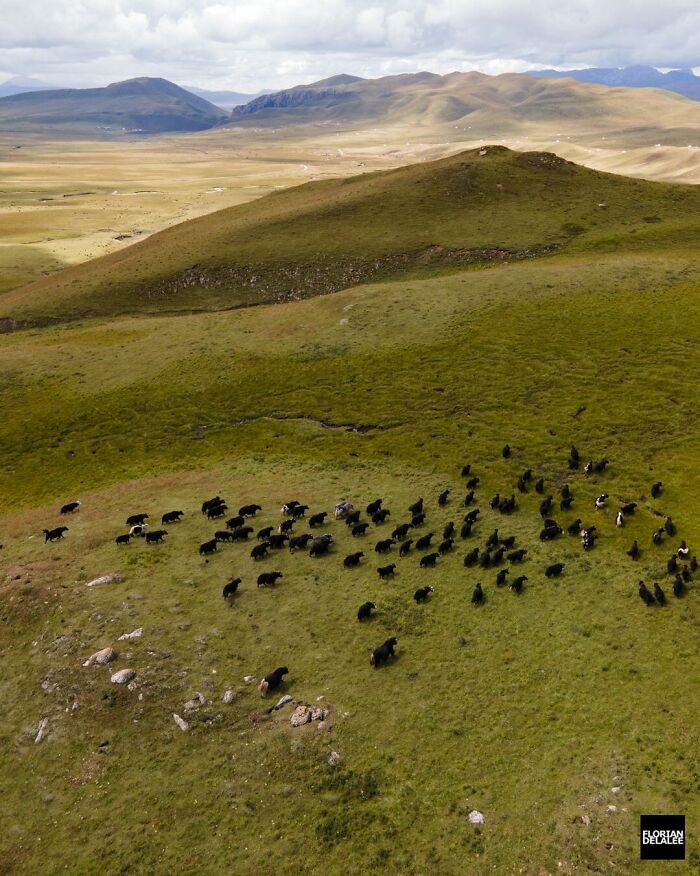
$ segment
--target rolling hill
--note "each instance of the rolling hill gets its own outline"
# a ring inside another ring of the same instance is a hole
[[[374,280],[409,275],[418,276],[472,265],[533,258],[558,252],[613,251],[620,246],[650,250],[671,245],[692,246],[700,228],[700,189],[628,179],[579,167],[550,153],[514,153],[504,147],[490,146],[435,161],[344,179],[315,182],[272,194],[255,201],[173,226],[117,253],[70,269],[0,297],[0,316],[19,324],[94,316],[221,309],[306,298]]]
[[[564,79],[535,78],[525,74],[507,74],[491,76],[475,72],[440,75],[424,72],[369,79],[343,75],[259,97],[233,110],[233,125],[253,126],[308,125],[339,125],[345,127],[400,124],[449,129],[464,126],[473,129],[525,134],[528,126],[551,124],[555,130],[593,137],[597,131],[635,131],[648,139],[655,131],[664,130],[666,142],[681,136],[685,145],[700,126],[700,106],[667,93],[644,93],[634,90],[579,83]]]
[[[690,70],[679,69],[662,72],[652,67],[639,65],[623,68],[591,68],[563,71],[551,69],[532,71],[528,74],[538,78],[569,78],[580,82],[619,87],[644,88],[658,88],[680,94],[693,100],[700,100],[700,78]]]
[[[657,872],[639,859],[639,815],[652,812],[683,813],[690,839],[700,831],[698,572],[675,598],[666,562],[682,540],[698,553],[700,325],[697,188],[646,183],[589,171],[545,153],[518,154],[496,147],[379,174],[307,185],[169,231],[137,247],[0,299],[4,313],[24,311],[34,327],[0,335],[0,545],[0,741],[4,813],[0,861],[13,874],[177,873],[479,876]],[[258,528],[279,526],[281,504],[293,498],[332,515],[319,530],[299,519],[293,534],[327,531],[336,539],[327,557],[274,548],[260,561],[250,556]],[[246,503],[260,503],[249,541],[222,542],[208,558],[198,548],[226,523],[204,518],[200,503],[218,493],[234,513]],[[474,529],[425,569],[414,542],[479,507]],[[114,544],[129,515],[148,512],[153,531],[173,508],[185,512],[160,543]],[[341,496],[361,509],[380,496],[392,516],[356,537],[331,512]],[[494,530],[529,551],[522,562],[465,567],[464,555],[483,547]],[[427,520],[413,528],[408,556],[374,553],[422,496]],[[587,476],[566,464],[571,442],[588,458],[611,460],[607,470]],[[553,495],[559,538],[540,540],[542,495]],[[375,671],[369,652],[391,635],[398,638],[395,660]],[[281,690],[262,698],[256,685],[276,665],[290,669]],[[678,876],[699,870],[700,856],[693,840],[685,862],[668,862],[662,872]],[[566,531],[578,517],[601,536],[591,551]],[[664,587],[667,603],[647,607],[638,596],[638,580]],[[496,583],[501,570],[527,577],[520,595]],[[512,515],[489,507],[494,493],[517,498]],[[678,530],[656,546],[651,537],[669,514]],[[292,725],[297,706],[321,711],[323,719]],[[543,482],[544,494],[517,480],[527,467]],[[260,572],[283,571],[277,587],[257,587]],[[620,528],[614,518],[622,502],[638,503]],[[468,507],[464,463],[479,480]],[[46,543],[42,530],[67,525],[64,539]],[[235,598],[223,599],[222,587],[234,577],[242,579]],[[356,610],[371,599],[375,617],[359,624]],[[575,497],[569,511],[558,505],[564,483]],[[377,566],[396,562],[394,578],[380,581]],[[342,565],[351,550],[365,553],[356,569]],[[423,605],[412,596],[429,583],[435,590]],[[554,560],[566,564],[560,578],[544,574]],[[127,685],[110,681],[125,668],[135,673]],[[107,647],[110,664],[85,665]],[[70,500],[82,500],[76,514],[59,513]],[[477,582],[483,585],[483,604],[470,602]],[[634,538],[642,550],[637,561],[626,555]],[[248,270],[246,285],[224,271]]]
[[[138,78],[112,84],[104,88],[74,89],[59,89],[17,94],[0,99],[0,131],[37,132],[70,132],[86,134],[126,133],[140,133],[153,134],[167,132],[204,130],[224,121],[228,117],[224,110],[164,79]]]

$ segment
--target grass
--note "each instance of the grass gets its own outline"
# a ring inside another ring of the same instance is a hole
[[[311,183],[174,226],[120,252],[3,296],[4,314],[25,325],[90,316],[214,310],[309,297],[376,280],[402,276],[418,278],[464,265],[535,257],[560,250],[580,254],[691,248],[698,232],[700,197],[694,188],[627,179],[582,168],[547,153],[514,153],[502,147],[487,147],[426,164],[413,165],[388,172]]]
[[[0,857],[7,872],[122,872],[273,873],[282,870],[404,874],[638,872],[638,815],[642,812],[685,812],[691,843],[700,823],[697,762],[698,632],[696,583],[684,599],[647,611],[636,594],[637,579],[662,580],[669,544],[654,550],[649,537],[661,514],[670,513],[692,547],[700,537],[692,499],[700,488],[695,405],[700,375],[697,259],[683,234],[693,215],[626,227],[612,204],[604,224],[553,257],[357,286],[330,296],[235,311],[85,320],[0,336],[3,471],[2,562],[2,780],[5,818]],[[428,576],[437,591],[422,608],[410,596],[426,579],[415,556],[402,562],[394,582],[378,583],[372,535],[359,544],[334,522],[338,551],[324,560],[282,553],[256,566],[244,546],[228,546],[204,565],[196,548],[216,528],[197,511],[203,498],[221,492],[234,507],[254,499],[264,506],[259,526],[277,521],[280,502],[297,495],[318,510],[347,495],[363,504],[381,494],[393,512],[384,534],[418,495],[427,497],[430,528],[461,517],[459,465],[468,460],[482,479],[478,494],[484,517],[472,547],[497,525],[531,550],[523,596],[494,588],[495,572],[463,569],[461,547]],[[520,512],[505,520],[487,509],[494,491],[509,492],[526,465],[545,476],[552,491],[568,477],[577,501],[561,520],[597,518],[602,537],[594,552],[583,554],[574,538],[542,547],[535,493],[520,498]],[[333,706],[328,729],[291,728],[286,710],[260,721],[260,694],[241,679],[288,664],[288,690],[296,699]],[[147,509],[154,518],[176,506],[187,512],[162,547],[113,545],[128,513]],[[108,683],[109,670],[82,668],[86,656],[109,643],[138,674],[133,692]],[[611,457],[610,471],[590,480],[566,472],[566,451],[573,440],[585,455]],[[59,523],[58,505],[76,496],[84,501],[63,542],[44,547],[40,530]],[[379,673],[368,667],[368,650],[392,633],[399,638],[398,660]],[[501,243],[537,241],[550,220],[543,213],[528,229],[503,227]],[[182,734],[171,717],[197,689],[208,699]],[[615,529],[612,509],[622,500],[638,500],[641,509],[622,531]],[[256,572],[276,567],[286,575],[274,591],[255,588]],[[220,587],[234,573],[244,581],[232,608],[221,600]],[[340,559],[354,547],[369,555],[362,569],[346,572]],[[354,613],[367,597],[379,605],[375,620],[361,627]],[[542,569],[554,557],[569,564],[561,581],[545,580]],[[122,584],[87,589],[85,581],[118,570]],[[483,580],[488,602],[478,610],[468,603],[475,580]],[[652,210],[695,196],[652,186],[663,195]],[[611,512],[593,512],[591,500],[603,489],[611,494]],[[635,536],[644,550],[636,566],[623,553]],[[449,485],[453,503],[438,511],[434,497]],[[143,638],[117,643],[118,635],[140,626]],[[651,503],[648,486],[661,478],[663,497]],[[42,717],[49,718],[44,742],[32,741]],[[467,823],[474,807],[485,813],[483,828]],[[499,458],[505,440],[515,447],[512,461]],[[227,687],[238,694],[230,706],[219,701]],[[343,756],[336,768],[325,763],[331,749]],[[655,872],[686,872],[682,865],[665,864]],[[355,433],[348,424],[381,427]]]

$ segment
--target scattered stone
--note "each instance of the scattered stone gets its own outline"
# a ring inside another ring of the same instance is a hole
[[[44,736],[46,727],[48,723],[48,719],[49,718],[45,717],[40,720],[34,742],[37,744],[41,742]]]
[[[332,750],[327,757],[326,761],[329,765],[334,766],[338,764],[341,760],[341,756],[336,750]]]
[[[612,793],[617,795],[618,794],[621,792],[621,788],[620,786],[616,786],[611,789]]]
[[[471,824],[484,824],[484,814],[477,810],[473,810],[468,814],[468,819]]]
[[[246,675],[248,676],[244,676],[243,681],[248,684],[254,683],[256,681],[256,677],[251,675]]]
[[[607,812],[611,814],[616,812],[617,810],[617,806],[613,805],[608,805],[607,808]]]
[[[135,677],[136,673],[133,669],[127,668],[118,671],[111,676],[111,682],[117,684],[124,684],[130,682]]]
[[[175,722],[178,726],[183,732],[187,731],[190,725],[182,718],[177,714],[173,712],[173,718]]]
[[[197,709],[201,706],[205,704],[206,700],[205,696],[200,692],[195,692],[194,697],[186,702],[185,702],[184,706],[184,710],[187,712]]]
[[[576,818],[575,821],[582,824],[587,826],[591,824],[591,818],[587,815],[581,815]]]
[[[225,704],[230,704],[235,698],[235,692],[231,689],[227,689],[224,693],[222,697],[222,702]]]
[[[273,708],[274,710],[278,710],[287,704],[293,701],[292,696],[288,695],[283,695]]]
[[[301,704],[296,707],[290,719],[292,726],[298,727],[310,722],[317,721],[323,721],[329,712],[319,707],[313,707],[305,704]]]
[[[118,656],[117,652],[112,647],[106,647],[94,653],[81,665],[88,667],[93,665],[104,666],[116,659]]]
[[[104,575],[92,580],[85,585],[90,587],[115,583],[119,583],[124,579],[121,575],[117,573]]]
[[[129,633],[125,633],[119,636],[118,640],[121,641],[141,637],[143,631],[143,627],[136,629]]]

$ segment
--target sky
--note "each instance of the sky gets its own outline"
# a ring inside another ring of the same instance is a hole
[[[344,72],[369,77],[422,70],[438,73],[475,69],[486,73],[519,72],[542,67],[620,66],[647,64],[661,68],[700,66],[700,2],[696,0],[453,0],[407,0],[379,3],[373,0],[145,0],[0,0],[0,81],[13,76],[38,78],[54,85],[94,86],[137,76],[161,76],[189,86],[251,92],[280,89]]]

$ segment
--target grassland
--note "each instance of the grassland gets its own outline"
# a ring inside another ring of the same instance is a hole
[[[429,83],[408,93],[391,115],[380,101],[370,102],[374,117],[323,119],[300,124],[301,119],[255,122],[190,135],[114,140],[69,139],[25,134],[0,134],[0,294],[69,266],[117,251],[172,224],[246,202],[279,188],[330,177],[341,177],[438,158],[489,143],[499,143],[520,151],[546,150],[590,168],[654,180],[693,183],[700,181],[700,151],[697,139],[697,104],[647,89],[608,89],[572,83],[540,83],[526,76],[479,77],[478,108],[473,118],[444,119],[445,97]],[[472,80],[446,77],[443,89],[457,97],[463,110],[469,100]]]
[[[638,860],[638,815],[642,812],[685,812],[691,839],[700,828],[697,707],[699,693],[697,584],[665,608],[647,609],[635,593],[638,578],[663,581],[670,543],[653,549],[649,534],[669,512],[693,549],[700,537],[693,499],[700,487],[696,402],[700,376],[700,305],[693,191],[604,179],[609,207],[556,254],[490,265],[418,270],[315,298],[220,312],[103,316],[1,335],[2,448],[2,715],[4,818],[0,857],[7,872],[137,873],[346,873],[423,874],[684,873],[700,864],[696,845],[689,844],[689,863],[644,869]],[[260,526],[277,521],[280,502],[295,496],[321,511],[345,495],[362,504],[381,494],[394,515],[360,544],[331,523],[340,545],[324,560],[285,553],[256,566],[244,546],[231,545],[203,564],[196,547],[217,528],[198,513],[202,499],[219,492],[237,505],[260,501]],[[372,546],[421,494],[428,501],[428,530],[462,517],[459,467],[472,462],[484,519],[470,547],[498,526],[532,550],[522,570],[530,578],[521,598],[494,586],[495,572],[463,569],[461,548],[430,573],[420,573],[416,556],[401,561],[393,583],[378,583]],[[579,515],[602,531],[596,550],[583,554],[576,538],[541,547],[536,494],[521,496],[519,511],[507,520],[487,510],[494,491],[509,493],[526,465],[545,476],[552,492],[568,478],[576,498],[572,512],[555,514],[564,524]],[[326,729],[290,727],[288,708],[263,719],[259,693],[241,680],[283,663],[290,667],[288,690],[296,699],[332,707]],[[517,209],[499,227],[499,245],[514,248],[547,242],[560,231],[572,191],[555,187],[527,227]],[[146,509],[154,518],[174,507],[187,511],[162,547],[113,544],[127,514]],[[375,231],[410,240],[414,214],[390,225],[380,207],[373,219],[346,212],[360,254]],[[135,690],[109,685],[109,670],[82,668],[85,657],[108,644],[121,651],[117,666],[137,669]],[[587,456],[611,458],[610,470],[589,480],[565,470],[571,440]],[[60,522],[57,507],[76,496],[84,502],[63,542],[44,547],[40,530]],[[368,650],[391,634],[399,636],[398,660],[378,673],[368,667]],[[172,720],[196,690],[207,697],[183,734]],[[286,575],[274,591],[255,588],[256,572],[276,567]],[[623,500],[639,501],[639,512],[617,531],[612,510]],[[378,604],[377,618],[365,627],[355,621],[356,606],[370,597]],[[244,579],[233,607],[223,604],[220,587],[234,574]],[[546,581],[543,566],[555,556],[569,564],[560,582]],[[342,569],[342,556],[363,548],[369,559],[357,572]],[[436,588],[429,604],[418,608],[410,594],[428,579]],[[123,574],[123,583],[87,589],[86,582],[109,571]],[[477,610],[468,602],[476,579],[483,581],[488,601]],[[446,211],[432,231],[457,235],[457,221]],[[594,512],[592,498],[603,489],[611,494],[611,511]],[[351,237],[328,235],[328,264]],[[634,536],[644,552],[636,565],[624,553]],[[438,511],[435,498],[447,486],[453,490],[451,505]],[[660,478],[666,487],[660,500],[649,499],[649,485]],[[117,643],[118,635],[141,626],[142,638]],[[472,808],[486,815],[482,828],[467,822]],[[41,718],[49,719],[42,743],[33,742]],[[505,440],[515,448],[511,461],[499,457]],[[332,749],[343,758],[334,768],[325,761]],[[238,693],[228,706],[220,698],[229,687]],[[587,191],[589,205],[601,197],[596,185]],[[438,164],[433,194],[442,193]],[[484,230],[497,220],[484,210]]]
[[[434,162],[411,165],[393,171],[311,183],[174,226],[130,248],[5,295],[1,300],[4,315],[23,325],[88,316],[215,310],[302,298],[332,292],[367,281],[404,275],[418,277],[467,265],[527,259],[559,251],[567,253],[613,252],[621,248],[648,253],[671,246],[692,247],[700,229],[700,194],[697,189],[624,178],[578,167],[550,153],[515,153],[503,147],[489,146]]]

